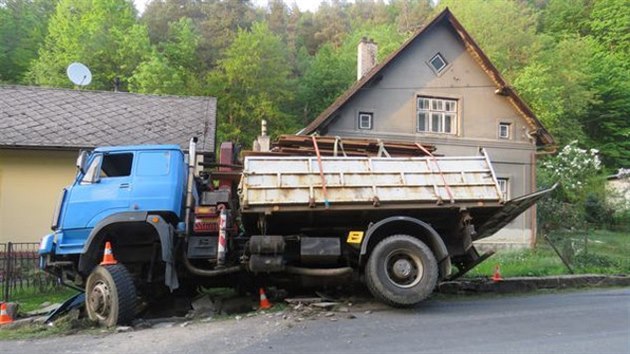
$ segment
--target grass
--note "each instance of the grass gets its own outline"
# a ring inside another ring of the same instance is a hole
[[[587,232],[557,232],[550,236],[556,246],[570,264],[576,274],[630,274],[630,233],[604,230],[594,230]],[[495,265],[499,264],[501,273],[503,277],[526,276],[541,276],[571,274],[546,240],[540,238],[537,247],[533,249],[513,250],[499,250],[495,255],[472,270],[466,276],[471,277],[492,276]],[[585,247],[585,235],[589,239]]]
[[[37,291],[33,289],[29,289],[21,290],[11,294],[10,301],[19,303],[19,312],[24,313],[38,309],[39,309],[43,303],[48,302],[51,304],[56,303],[61,303],[77,293],[77,291],[64,287],[62,288],[52,289],[42,292]]]

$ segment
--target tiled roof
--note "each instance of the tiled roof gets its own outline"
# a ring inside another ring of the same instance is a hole
[[[90,148],[99,146],[143,144],[178,144],[187,150],[189,139],[194,136],[200,137],[197,150],[201,152],[214,152],[216,123],[216,97],[187,97],[146,95],[118,92],[58,89],[24,86],[0,86],[0,148],[59,148],[63,149]]]
[[[514,106],[536,130],[534,134],[537,138],[537,145],[555,145],[555,140],[528,106],[515,91],[505,80],[483,51],[450,11],[448,7],[425,26],[420,28],[405,42],[395,51],[373,68],[343,93],[328,107],[324,111],[297,134],[303,135],[315,133],[319,129],[330,123],[331,119],[335,118],[335,113],[365,86],[378,76],[381,71],[393,62],[395,58],[414,42],[418,38],[427,33],[429,29],[438,24],[444,22],[451,26],[464,44],[467,50],[472,53],[484,70],[496,84],[498,92],[505,96],[512,102]]]

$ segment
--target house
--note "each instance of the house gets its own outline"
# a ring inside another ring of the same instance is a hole
[[[18,86],[0,86],[0,242],[35,242],[50,231],[52,215],[62,189],[73,181],[76,171],[75,162],[79,149],[90,149],[97,146],[143,144],[179,144],[186,149],[191,136],[199,137],[198,151],[204,154],[213,154],[215,142],[215,129],[216,99],[212,97],[184,97],[143,95],[118,92],[87,91]]]
[[[609,193],[607,197],[608,201],[618,212],[622,212],[625,210],[630,210],[630,169],[626,168],[620,168],[616,174],[608,176],[607,177],[606,187]]]
[[[499,183],[508,199],[535,191],[537,152],[554,144],[554,140],[527,105],[504,79],[488,58],[450,11],[446,9],[416,33],[397,50],[377,66],[376,59],[377,44],[368,39],[363,39],[358,47],[357,81],[332,104],[299,133],[352,137],[367,137],[434,144],[439,155],[476,155],[481,147],[486,149],[493,163]],[[531,209],[494,236],[483,242],[506,244],[510,246],[525,246],[535,242],[536,232],[535,210]]]

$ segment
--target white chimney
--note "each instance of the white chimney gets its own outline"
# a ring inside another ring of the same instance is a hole
[[[360,42],[358,46],[357,75],[357,80],[359,80],[376,65],[377,43],[370,39],[363,37]]]

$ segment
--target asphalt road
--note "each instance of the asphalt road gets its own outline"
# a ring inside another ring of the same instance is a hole
[[[284,352],[288,353],[315,352],[342,353],[600,353],[630,353],[630,289],[615,290],[572,292],[558,294],[517,296],[477,299],[461,299],[441,301],[429,301],[422,306],[412,310],[391,310],[371,314],[370,320],[334,322],[319,321],[308,326],[306,330],[295,330],[273,335],[267,343],[259,343],[244,349],[242,353]]]
[[[630,288],[497,297],[433,299],[416,308],[404,310],[397,310],[375,305],[371,312],[358,305],[349,308],[356,318],[352,319],[349,313],[337,313],[331,317],[322,316],[296,321],[294,315],[283,320],[283,313],[261,315],[249,318],[206,323],[193,323],[184,327],[157,328],[117,334],[85,334],[35,340],[0,342],[0,353],[219,353],[491,353],[630,353]]]

